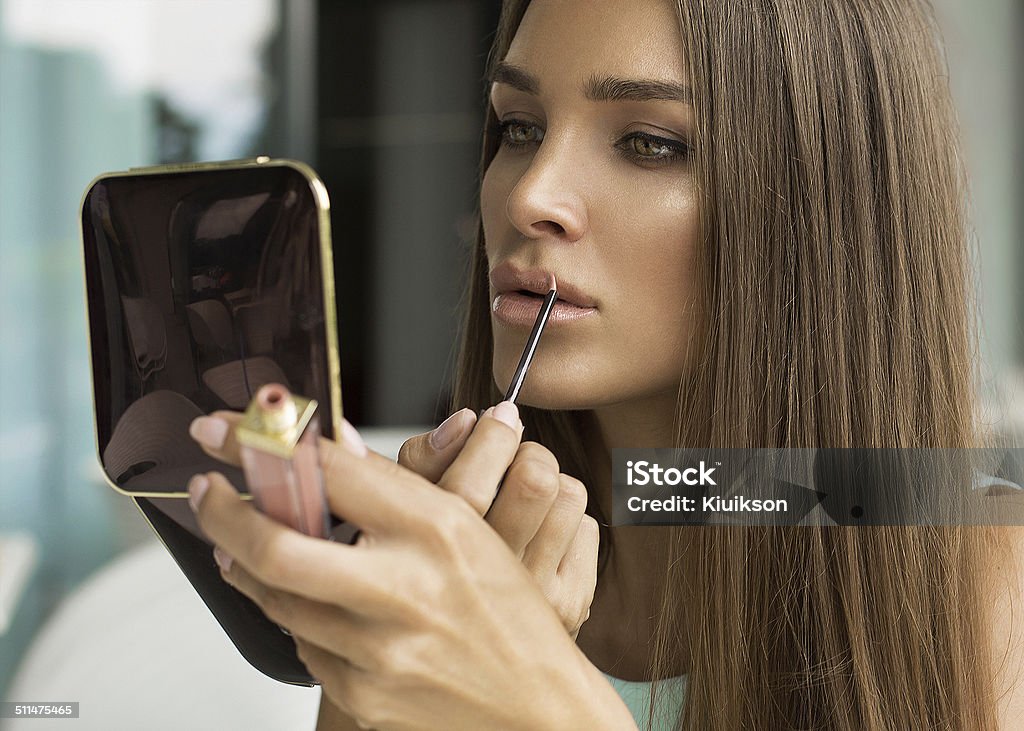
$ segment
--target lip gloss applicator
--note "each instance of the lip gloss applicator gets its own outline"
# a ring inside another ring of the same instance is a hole
[[[557,296],[557,282],[553,273],[550,277],[549,290],[543,301],[539,312],[513,377],[504,398],[505,401],[515,402],[524,381],[538,344]],[[501,491],[503,480],[499,484],[495,493],[495,497]],[[483,409],[478,416],[484,414]]]
[[[542,304],[518,365],[505,396],[504,400],[514,403],[525,379],[527,371],[531,363],[542,333],[545,327],[557,296],[557,283],[554,275],[552,274],[549,281],[549,290]]]

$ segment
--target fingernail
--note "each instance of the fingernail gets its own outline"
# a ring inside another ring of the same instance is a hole
[[[450,416],[430,434],[429,441],[431,447],[437,451],[441,451],[454,442],[460,436],[466,431],[467,422],[460,416],[469,409],[463,409]]]
[[[214,558],[217,564],[221,569],[222,571],[227,572],[230,568],[233,562],[233,558],[218,546],[215,546],[213,553]]]
[[[516,431],[520,425],[518,408],[512,401],[503,401],[493,408],[492,417],[504,423]]]
[[[190,506],[193,511],[198,511],[199,506],[210,485],[208,478],[203,474],[197,474],[192,477],[189,482],[187,487],[189,495],[188,501]]]
[[[342,442],[346,448],[355,455],[361,457],[367,455],[367,448],[363,440],[356,429],[346,419],[342,419],[341,431]]]
[[[199,416],[190,423],[189,432],[192,438],[211,449],[220,449],[225,443],[230,426],[227,421],[218,417],[208,416]]]

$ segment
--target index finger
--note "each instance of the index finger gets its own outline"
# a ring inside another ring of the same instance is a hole
[[[380,604],[385,599],[373,555],[360,546],[350,546],[308,536],[284,526],[261,513],[248,501],[244,501],[226,478],[217,471],[203,474],[207,488],[197,497],[196,518],[205,535],[224,550],[261,581],[271,587],[302,595],[320,601],[349,607]],[[332,572],[332,581],[324,580],[326,571]]]
[[[447,491],[459,495],[471,505],[480,516],[484,515],[492,503],[504,474],[513,460],[518,449],[523,431],[523,427],[516,405],[512,402],[504,401],[487,411],[481,417],[460,453],[445,472],[437,484]]]
[[[368,534],[409,534],[440,509],[440,494],[434,485],[410,470],[385,457],[370,450],[356,452],[347,444],[344,429],[341,442],[322,439],[320,443],[320,457],[326,495],[332,513],[354,524]]]
[[[190,435],[208,455],[228,464],[238,467],[243,467],[240,449],[235,430],[245,415],[241,412],[219,410],[195,418],[191,423],[189,429]],[[321,435],[319,442],[321,453],[336,442]]]

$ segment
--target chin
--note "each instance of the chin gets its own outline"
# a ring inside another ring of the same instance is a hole
[[[586,391],[578,381],[574,381],[565,373],[556,379],[545,378],[531,368],[515,400],[518,405],[547,410],[581,410],[593,408],[592,399],[586,397]],[[508,374],[498,374],[495,378],[495,385],[503,395],[506,391],[514,370]]]

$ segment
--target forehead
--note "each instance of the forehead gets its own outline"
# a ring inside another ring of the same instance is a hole
[[[687,80],[683,60],[683,47],[675,3],[671,0],[533,0],[529,5],[506,56],[506,61],[524,68],[541,78],[542,94],[550,86],[566,87],[570,85],[578,87],[589,77],[596,74],[646,78],[682,82]]]

